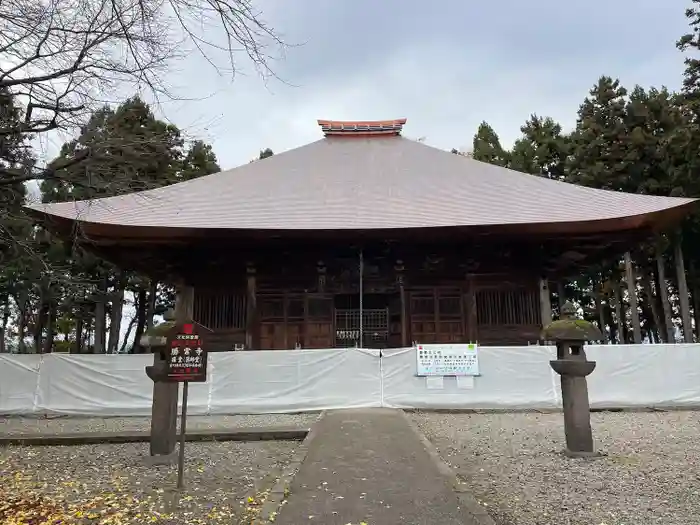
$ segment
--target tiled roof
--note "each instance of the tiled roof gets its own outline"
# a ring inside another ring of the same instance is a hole
[[[33,206],[34,210],[61,217],[95,223],[127,226],[245,230],[363,230],[469,226],[544,224],[610,220],[674,210],[687,206],[693,199],[631,194],[587,188],[516,172],[443,151],[397,135],[381,136],[330,136],[305,146],[236,168],[163,188],[87,202],[72,202]]]

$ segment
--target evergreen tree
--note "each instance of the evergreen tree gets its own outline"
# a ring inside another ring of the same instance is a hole
[[[207,144],[200,140],[196,140],[190,146],[183,160],[180,172],[177,178],[180,181],[188,180],[215,173],[221,171],[211,145]]]
[[[585,99],[579,109],[576,130],[572,133],[571,149],[567,165],[568,176],[571,181],[583,185],[613,190],[624,191],[628,189],[626,154],[625,150],[627,141],[625,124],[626,90],[618,81],[604,75],[590,91],[590,96]]]
[[[533,174],[556,180],[564,180],[565,176],[566,164],[569,148],[569,138],[562,133],[562,126],[549,117],[543,118],[533,114],[520,129],[523,135],[520,139],[516,140],[510,156],[511,160],[510,167],[515,170]]]
[[[476,160],[500,166],[508,167],[510,159],[510,154],[501,146],[499,136],[488,123],[484,121],[479,126],[473,140],[473,148],[472,157]]]
[[[115,109],[105,107],[94,113],[76,139],[65,144],[57,161],[89,149],[90,155],[82,164],[67,169],[66,178],[43,181],[41,188],[45,201],[100,198],[167,185],[220,171],[211,146],[201,141],[193,141],[186,150],[179,129],[175,126],[156,119],[149,107],[136,96],[126,101]],[[135,341],[139,340],[149,321],[149,305],[163,301],[151,295],[159,293],[159,286],[140,276],[120,271],[110,264],[79,248],[71,245],[62,249],[63,265],[70,266],[70,285],[60,290],[62,301],[54,301],[54,316],[62,327],[72,327],[75,341],[66,343],[77,351],[85,351],[85,341],[93,343],[89,351],[114,353],[127,346],[118,345],[122,322],[123,305],[127,291],[133,294],[136,316],[126,324],[130,333],[135,327]],[[91,326],[94,335],[90,339],[84,334]],[[169,297],[169,289],[160,293],[165,298]],[[75,183],[85,179],[89,184]],[[72,333],[65,336],[64,340],[69,339]],[[150,316],[156,313],[151,307]],[[71,326],[70,319],[76,319]]]

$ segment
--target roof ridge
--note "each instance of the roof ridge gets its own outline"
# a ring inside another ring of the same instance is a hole
[[[406,118],[399,118],[401,119],[369,121],[347,121],[325,120],[320,119],[316,121],[326,136],[332,135],[355,136],[380,135],[399,135],[403,127],[407,120]]]

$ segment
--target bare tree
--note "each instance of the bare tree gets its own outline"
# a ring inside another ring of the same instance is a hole
[[[283,42],[264,22],[250,0],[0,0],[0,92],[9,94],[13,103],[21,107],[22,118],[0,122],[0,137],[29,135],[33,136],[57,129],[72,129],[83,124],[90,113],[105,103],[107,94],[126,84],[145,86],[157,95],[171,95],[163,79],[171,61],[190,51],[198,53],[219,71],[236,72],[239,58],[245,57],[261,75],[270,75],[271,47],[283,50]],[[34,165],[17,167],[15,163],[0,162],[0,187],[35,179],[55,178],[62,169],[81,162],[90,152],[84,152],[47,168]]]

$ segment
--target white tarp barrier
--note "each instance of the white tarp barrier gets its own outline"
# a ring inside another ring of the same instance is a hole
[[[145,374],[145,366],[153,363],[152,355],[141,354],[135,355],[70,355],[53,354],[45,355],[39,376],[39,381],[36,412],[76,415],[130,416],[150,415],[151,411],[153,383]],[[189,387],[188,400],[188,412],[192,414],[207,414],[210,387],[208,383],[191,383]],[[180,390],[180,407],[182,396],[182,390]]]
[[[663,344],[659,345],[600,345],[586,347],[587,358],[597,362],[596,369],[588,378],[589,396],[592,408],[674,407],[700,406],[700,344]]]
[[[414,348],[383,350],[381,360],[377,350],[340,349],[212,353],[209,357],[208,382],[203,384],[190,383],[189,410],[191,414],[213,414],[291,412],[339,408],[370,407],[508,409],[524,408],[543,409],[561,406],[559,379],[547,362],[555,356],[553,347],[528,346],[524,347],[479,347],[480,376],[472,378],[438,377],[416,377],[416,357]],[[153,385],[143,369],[152,362],[152,355],[20,355],[0,354],[0,414],[54,414],[106,416],[150,415]],[[596,408],[675,407],[700,406],[700,344],[630,345],[587,346],[588,358],[597,361],[597,368],[588,378],[591,407]]]
[[[43,355],[20,355],[0,354],[0,413],[7,414],[20,414],[33,413],[36,408],[36,402],[39,379],[39,372]]]
[[[347,349],[242,352],[215,353],[208,356],[214,363],[214,375],[212,383],[210,413],[215,414],[244,413],[267,413],[344,408],[381,407],[381,384],[378,351],[351,348]]]
[[[558,393],[554,387],[549,361],[552,354],[552,348],[538,346],[523,347],[478,347],[479,368],[481,375],[476,377],[447,377],[435,379],[416,376],[415,348],[384,350],[382,356],[383,397],[385,406],[397,408],[480,408],[484,409],[523,408],[556,408]]]
[[[152,384],[145,374],[144,367],[153,361],[152,355],[70,355],[52,354],[45,355],[39,376],[37,411],[41,413],[50,413],[80,415],[142,415],[149,412],[152,396]]]

